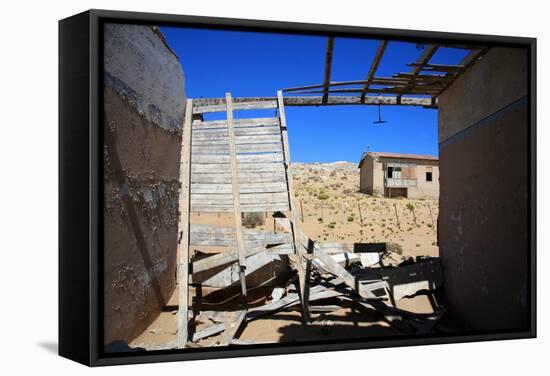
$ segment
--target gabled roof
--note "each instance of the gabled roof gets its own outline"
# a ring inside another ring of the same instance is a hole
[[[359,163],[358,168],[361,168],[363,162],[366,156],[388,158],[404,159],[421,160],[425,160],[437,162],[439,161],[439,157],[430,155],[412,154],[393,153],[385,152],[369,152],[363,154]]]

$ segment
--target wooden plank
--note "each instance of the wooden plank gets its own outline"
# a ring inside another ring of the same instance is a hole
[[[380,42],[380,43],[377,49],[375,56],[369,69],[363,89],[360,94],[361,98],[364,98],[370,85],[372,80],[374,77],[379,65],[388,43],[387,39]]]
[[[279,192],[275,193],[244,193],[240,194],[240,202],[243,204],[254,204],[277,203],[288,203],[288,196],[287,192]],[[215,205],[220,204],[233,204],[233,193],[200,193],[191,195],[191,204],[206,204],[210,205],[211,204]]]
[[[213,246],[236,246],[236,240],[235,233],[214,233],[192,232],[190,236],[190,244],[196,246],[212,245]],[[245,242],[247,247],[254,243],[261,242],[266,245],[290,243],[291,239],[290,234],[286,233],[258,232],[245,232],[243,235],[243,242]]]
[[[287,189],[285,181],[281,181],[277,182],[252,182],[240,183],[240,194],[251,193],[265,193],[286,192]],[[214,184],[206,183],[191,183],[191,194],[206,194],[213,193],[211,194],[232,193],[232,187],[230,183],[218,183]]]
[[[237,249],[233,248],[226,251],[192,262],[192,272],[197,273],[230,263],[234,262],[238,260],[238,253]],[[263,251],[266,251],[265,244],[258,242],[256,243],[252,243],[247,245],[246,250],[246,257],[250,256]]]
[[[215,174],[207,173],[191,173],[191,184],[198,183],[221,184],[231,184],[231,177],[230,173],[219,172]]]
[[[179,212],[178,229],[179,240],[177,245],[178,263],[178,284],[179,288],[178,299],[178,325],[177,344],[178,348],[184,348],[188,340],[188,309],[189,304],[188,291],[189,269],[189,228],[190,218],[189,214],[190,200],[190,178],[191,132],[192,130],[191,125],[193,113],[193,104],[190,98],[187,101],[183,131],[180,160],[180,189],[178,205],[180,206]]]
[[[291,220],[290,232],[292,233],[294,242],[295,252],[298,256],[297,266],[300,286],[300,294],[302,305],[303,320],[306,322],[310,322],[309,303],[307,288],[308,289],[306,278],[306,271],[304,267],[304,262],[303,253],[298,236],[297,222],[295,210],[295,197],[293,185],[293,177],[290,171],[290,153],[288,141],[288,135],[286,121],[286,116],[284,107],[284,103],[282,91],[277,92],[279,108],[279,115],[281,127],[281,134],[284,151],[285,161],[285,170],[287,181],[289,200],[289,204]]]
[[[274,100],[268,100],[266,101],[256,101],[238,102],[233,105],[233,110],[248,110],[271,109],[275,109],[277,106],[277,102]],[[194,108],[194,113],[201,113],[222,112],[227,110],[225,104],[220,104],[218,105],[214,105],[198,106]]]
[[[328,99],[328,86],[330,82],[331,72],[333,57],[334,41],[334,37],[327,37],[327,45],[325,59],[324,82],[323,86],[324,92],[322,99],[322,104],[326,104]]]
[[[265,242],[267,245],[279,243],[282,241],[291,242],[290,234],[286,233],[268,231],[252,228],[253,229],[243,228],[243,233],[246,240],[254,239],[258,239]],[[198,234],[214,235],[225,234],[235,234],[235,229],[232,227],[227,227],[199,224],[192,224],[190,228],[191,235]]]
[[[239,154],[235,155],[236,163],[242,164],[247,163],[260,163],[283,162],[283,153],[267,153],[265,154],[254,154],[250,155],[246,154]],[[231,155],[198,155],[192,154],[192,164],[226,164],[230,167],[230,161],[233,156]],[[237,148],[234,146],[235,150]]]
[[[281,179],[281,180],[274,182],[249,182],[240,184],[240,191],[241,195],[248,193],[257,193],[266,192],[264,193],[286,192],[287,189],[285,181]]]
[[[279,192],[275,193],[240,193],[240,200],[242,204],[267,203],[288,203],[288,196],[287,192]]]
[[[264,126],[248,127],[234,128],[234,136],[238,137],[247,136],[263,135],[278,134],[279,130],[278,124],[274,126]],[[223,129],[204,129],[194,130],[193,134],[193,138],[195,141],[200,140],[214,140],[223,139],[227,137],[228,132],[227,128]]]
[[[249,153],[282,152],[282,147],[280,143],[255,143],[237,144],[236,147],[236,153]],[[193,156],[202,154],[206,155],[211,154],[215,155],[222,154],[227,155],[229,151],[229,146],[224,144],[220,145],[215,144],[213,145],[193,145]]]
[[[261,171],[252,173],[244,171],[238,173],[238,176],[240,184],[247,182],[255,183],[284,182],[286,185],[286,175],[283,169],[282,171],[269,172],[265,172]]]
[[[231,183],[218,183],[214,184],[206,183],[193,183],[192,181],[191,188],[191,192],[193,195],[200,194],[221,194],[223,193],[228,194],[232,194],[232,187]]]
[[[274,212],[278,211],[285,212],[290,210],[288,203],[274,203],[270,204],[242,204],[241,211],[245,213],[250,212]]]
[[[387,251],[387,243],[318,243],[317,246],[322,250],[327,253],[331,254],[338,253],[383,253]]]
[[[202,154],[228,154],[229,152],[229,145],[227,144],[214,144],[204,143],[201,143],[197,144],[193,144],[193,155]]]
[[[266,143],[268,144],[247,144],[241,145],[237,144],[236,149],[237,153],[277,153],[277,155],[282,155],[282,146],[279,142],[278,144],[272,143],[273,144]]]
[[[255,172],[259,173],[266,172],[280,173],[285,171],[284,163],[280,162],[272,162],[264,163],[259,162],[255,163],[238,163],[238,170],[239,174],[242,172]]]
[[[410,73],[412,76],[411,80],[406,86],[403,90],[404,95],[406,93],[416,85],[415,80],[416,78],[422,70],[422,66],[428,63],[439,47],[440,46],[431,44],[426,46],[420,57],[416,61],[417,66],[414,67]],[[401,95],[398,95],[396,100],[401,101]]]
[[[218,226],[202,224],[197,224],[195,223],[190,225],[190,232],[191,234],[196,233],[205,233],[226,234],[234,234],[236,230],[232,227]]]
[[[264,173],[268,172],[273,173],[279,173],[284,172],[284,163],[273,163],[269,162],[265,163],[257,162],[259,163],[241,163],[237,166],[239,177],[241,173],[249,173],[253,172]],[[203,163],[199,164],[191,165],[191,171],[194,175],[194,173],[231,173],[230,164],[226,163]]]
[[[300,298],[298,294],[292,293],[279,300],[257,307],[251,308],[247,313],[245,319],[248,322],[259,318],[266,315],[275,313],[294,304],[299,301]],[[334,297],[341,296],[342,294],[333,290],[327,290],[327,288],[323,286],[318,285],[311,288],[309,300],[312,301]],[[222,332],[225,328],[224,324],[215,324],[201,331],[195,332],[193,336],[193,341],[197,341]]]
[[[461,65],[456,65],[434,64],[427,64],[421,65],[417,63],[409,63],[408,66],[417,67],[421,67],[422,71],[426,71],[445,72],[460,73],[464,72],[465,68],[465,66]]]
[[[240,194],[237,167],[237,160],[235,143],[234,139],[235,135],[235,131],[233,127],[233,110],[231,94],[226,92],[227,127],[227,131],[229,142],[229,153],[231,158],[230,163],[231,168],[233,201],[235,222],[236,244],[238,252],[239,274],[244,309],[247,310],[248,306],[247,299],[247,293],[245,275],[245,270],[246,266],[245,261],[246,255],[245,257],[244,241],[242,227],[240,201]]]
[[[222,336],[222,338],[218,341],[217,345],[222,346],[228,346],[243,323],[246,316],[246,311],[243,310],[236,313],[235,317],[230,320],[229,322],[225,323],[225,331]]]
[[[228,146],[228,141],[226,137],[225,138],[214,140],[192,140],[192,146],[212,146],[216,145],[223,146]]]
[[[234,119],[234,128],[245,127],[263,126],[278,125],[279,120],[275,117],[273,118],[268,117],[264,118],[237,119]],[[227,124],[226,120],[205,121],[195,120],[193,122],[193,129],[207,129],[226,128]]]
[[[382,97],[378,96],[371,96],[367,95],[364,99],[359,96],[329,96],[326,105],[397,105],[424,106],[422,107],[431,106],[431,98],[410,98],[410,101],[398,103],[397,96],[386,96]],[[318,106],[323,105],[322,100],[322,96],[284,96],[284,106]],[[219,98],[208,98],[204,99],[197,99],[204,103],[214,103],[220,100]],[[258,97],[254,100],[272,100],[277,98],[267,97]],[[251,99],[249,98],[239,98],[242,99]]]
[[[314,247],[314,258],[318,259],[322,263],[322,267],[331,273],[340,278],[344,281],[344,283],[354,290],[362,297],[366,299],[376,297],[372,292],[374,290],[385,288],[389,290],[389,287],[385,281],[381,281],[379,284],[370,286],[360,283],[359,280],[350,273],[329,255],[318,247]],[[313,262],[313,265],[317,266],[317,263]]]
[[[265,135],[240,136],[235,136],[235,141],[237,145],[249,144],[272,143],[280,143],[281,141],[280,137],[280,133],[275,133],[277,134]]]
[[[245,213],[250,212],[274,212],[279,211],[284,212],[290,210],[288,204],[279,204],[276,203],[272,204],[265,204],[261,205],[259,204],[241,205],[241,212]],[[233,205],[192,205],[190,210],[194,213],[229,213],[233,211]]]
[[[191,276],[190,283],[197,284],[204,286],[220,288],[224,288],[232,286],[241,281],[241,275],[247,276],[268,265],[275,261],[279,261],[281,257],[265,250],[245,258],[245,268],[241,268],[238,263],[238,260],[234,263],[228,265],[220,270],[219,269],[213,270],[214,274],[212,272],[196,273]]]

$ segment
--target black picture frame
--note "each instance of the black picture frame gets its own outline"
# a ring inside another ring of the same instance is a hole
[[[436,32],[252,20],[100,10],[90,10],[59,21],[59,246],[59,355],[90,366],[251,356],[420,345],[527,338],[536,338],[536,39],[532,38]],[[102,348],[102,251],[101,213],[102,201],[102,125],[102,26],[104,22],[162,25],[172,25],[299,34],[345,36],[382,37],[398,40],[422,42],[473,43],[497,46],[521,47],[528,49],[529,84],[529,175],[529,298],[530,324],[525,330],[501,332],[474,332],[441,336],[437,335],[359,340],[256,345],[223,349],[200,348],[129,353],[104,354]]]

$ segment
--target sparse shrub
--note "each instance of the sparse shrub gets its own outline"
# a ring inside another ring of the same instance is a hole
[[[329,195],[325,193],[319,193],[317,196],[317,198],[321,200],[325,200],[329,198]]]
[[[354,221],[354,217],[352,216],[348,216],[347,221],[349,222],[353,222]]]
[[[242,225],[246,227],[247,228],[255,228],[256,226],[260,226],[264,224],[265,223],[265,219],[263,213],[257,212],[253,212],[249,213],[246,213],[242,221]]]

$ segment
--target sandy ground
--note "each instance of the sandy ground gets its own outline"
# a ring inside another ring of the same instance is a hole
[[[439,255],[437,244],[437,232],[438,200],[416,200],[401,198],[387,198],[370,196],[358,192],[359,184],[359,175],[355,164],[344,162],[337,164],[298,164],[293,166],[294,183],[298,218],[302,224],[302,228],[309,237],[321,242],[392,242],[401,245],[404,253],[411,256],[426,255],[435,257]]]
[[[346,163],[331,164],[295,164],[293,170],[298,219],[304,232],[313,239],[322,242],[392,242],[400,245],[404,256],[438,256],[436,233],[438,205],[436,200],[390,199],[370,196],[358,193],[359,179],[356,164]],[[239,339],[261,342],[288,342],[327,339],[341,339],[359,337],[389,336],[400,335],[397,331],[384,322],[376,312],[359,312],[349,308],[343,308],[335,311],[313,314],[314,322],[307,326],[302,323],[300,312],[295,307],[251,322],[237,335]],[[177,289],[168,305],[149,327],[129,345],[151,349],[174,340],[177,332]],[[398,308],[420,313],[432,313],[433,309],[427,295],[419,294],[414,297],[402,299],[396,302]],[[216,214],[193,214],[191,223],[215,224],[219,226],[233,226],[234,220],[232,215]],[[213,295],[205,297],[200,311],[210,310],[217,311],[238,309],[238,290],[232,300],[220,306]],[[269,302],[270,288],[249,292],[250,307]],[[273,230],[274,220],[268,215],[260,228]],[[198,322],[197,331],[214,324],[212,320],[206,319]],[[204,347],[215,342],[219,337],[213,336],[198,342]],[[216,250],[206,247],[200,251],[210,252]]]

